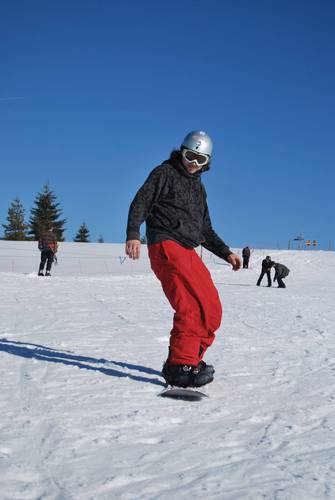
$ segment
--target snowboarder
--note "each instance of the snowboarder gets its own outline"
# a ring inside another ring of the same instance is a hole
[[[248,269],[250,256],[250,250],[248,246],[246,246],[242,251],[243,263],[243,267],[244,269]]]
[[[273,266],[275,270],[275,275],[273,281],[275,282],[277,279],[278,287],[279,288],[286,288],[286,286],[283,281],[284,278],[287,277],[290,271],[285,265],[278,263],[273,262]]]
[[[265,274],[267,275],[268,284],[268,288],[272,286],[271,277],[271,269],[273,265],[273,263],[270,256],[266,256],[266,257],[262,262],[262,268],[261,273],[257,282],[257,286],[260,286],[262,280]]]
[[[241,266],[241,261],[215,232],[212,226],[207,204],[207,195],[201,180],[201,174],[210,168],[212,153],[212,140],[204,131],[195,131],[189,133],[182,142],[180,149],[173,151],[168,159],[153,170],[132,201],[129,211],[127,229],[126,254],[133,259],[138,259],[140,255],[140,226],[145,220],[149,257],[152,269],[161,282],[164,293],[175,311],[173,325],[170,335],[169,353],[163,367],[162,374],[167,384],[185,387],[199,387],[214,380],[214,368],[203,361],[204,354],[213,341],[221,322],[222,311],[219,296],[208,270],[194,248],[201,245],[232,265],[233,270],[238,270]]]
[[[58,248],[57,239],[51,224],[45,226],[45,230],[41,233],[39,238],[38,247],[41,252],[41,258],[38,275],[40,276],[44,276],[44,271],[45,263],[47,263],[45,276],[51,276],[50,271]]]

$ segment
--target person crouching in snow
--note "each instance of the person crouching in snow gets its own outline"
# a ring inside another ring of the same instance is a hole
[[[214,377],[214,368],[203,361],[204,354],[213,341],[221,322],[222,310],[219,296],[208,270],[194,249],[199,244],[232,265],[233,270],[241,269],[241,261],[215,232],[212,226],[207,204],[207,195],[201,180],[201,174],[209,169],[212,155],[212,141],[204,131],[189,132],[183,141],[180,149],[172,152],[170,158],[154,169],[137,193],[130,206],[127,228],[126,254],[133,259],[138,259],[140,255],[140,226],[145,221],[149,257],[152,269],[160,281],[165,294],[175,312],[172,329],[170,333],[169,353],[163,367],[162,374],[167,384],[185,387],[199,387],[213,381]]]
[[[273,266],[275,270],[275,275],[273,281],[275,282],[277,279],[278,287],[279,288],[286,288],[286,286],[283,281],[283,279],[287,277],[290,271],[289,270],[285,265],[278,263],[273,262]]]

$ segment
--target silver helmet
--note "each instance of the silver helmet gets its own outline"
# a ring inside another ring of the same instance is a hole
[[[193,131],[186,135],[183,141],[181,146],[187,148],[205,155],[212,156],[212,147],[213,147],[211,138],[203,131]]]

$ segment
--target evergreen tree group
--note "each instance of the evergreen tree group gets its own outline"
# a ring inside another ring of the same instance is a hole
[[[25,222],[25,211],[19,197],[15,198],[8,210],[7,219],[7,223],[2,225],[4,229],[4,240],[38,240],[41,232],[49,225],[53,227],[58,241],[64,241],[64,227],[66,219],[61,219],[62,211],[59,207],[56,196],[48,184],[45,184],[41,192],[37,194],[35,201],[35,205],[31,210],[29,222]]]
[[[25,211],[23,206],[19,197],[15,198],[8,209],[7,220],[7,224],[1,224],[4,229],[4,240],[38,240],[40,235],[45,229],[51,225],[56,235],[58,241],[64,241],[64,233],[67,220],[62,217],[62,210],[55,194],[48,183],[43,186],[42,191],[37,194],[34,202],[34,206],[30,212],[29,222],[25,222]],[[88,228],[84,221],[80,227],[74,239],[75,242],[90,242],[90,236]],[[97,241],[101,243],[105,242],[101,234]]]

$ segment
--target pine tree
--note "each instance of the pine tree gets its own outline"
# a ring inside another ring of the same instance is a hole
[[[104,243],[104,239],[102,235],[100,234],[97,240],[98,243]]]
[[[83,222],[78,231],[74,239],[75,242],[89,242],[89,237],[90,237],[88,228],[87,227],[85,222]]]
[[[64,241],[63,232],[64,234],[64,224],[66,223],[66,219],[60,219],[62,211],[59,207],[59,203],[56,203],[56,196],[47,183],[43,188],[42,192],[38,193],[35,202],[36,207],[31,209],[31,215],[29,223],[30,227],[29,233],[37,240],[40,234],[48,224],[51,224],[54,229],[58,241]]]
[[[25,215],[25,211],[21,202],[17,196],[11,204],[10,208],[8,209],[8,213],[7,218],[8,224],[1,224],[4,228],[4,240],[12,240],[21,241],[27,239],[27,233],[28,225],[24,222]]]

